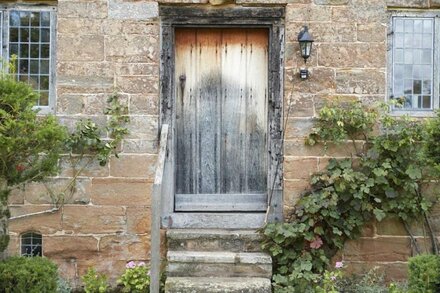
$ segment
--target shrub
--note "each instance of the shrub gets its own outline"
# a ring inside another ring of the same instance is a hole
[[[145,292],[149,292],[150,278],[149,269],[143,261],[137,264],[131,260],[126,266],[126,270],[118,281],[118,283],[124,285],[123,292],[131,292],[136,293]]]
[[[72,288],[68,281],[63,278],[60,276],[59,275],[57,282],[57,293],[70,293],[72,292]]]
[[[45,292],[57,292],[57,281],[58,277],[57,270],[57,266],[46,258],[36,257],[12,257],[0,262],[0,288],[2,288],[3,292],[9,293],[18,292],[36,293]]]
[[[436,255],[419,255],[409,259],[408,267],[409,273],[408,279],[409,287],[409,292],[413,293],[419,292],[432,293],[439,292],[440,282],[440,256]]]
[[[84,281],[84,289],[86,293],[105,293],[109,289],[109,285],[107,283],[107,278],[108,277],[103,274],[97,273],[95,269],[93,268],[89,268],[86,274],[82,278],[83,283]]]

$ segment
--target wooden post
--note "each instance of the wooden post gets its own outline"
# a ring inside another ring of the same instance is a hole
[[[159,153],[156,167],[156,171],[152,195],[152,204],[151,239],[151,257],[150,280],[150,293],[159,293],[160,285],[160,227],[162,187],[163,176],[167,151],[168,131],[168,124],[163,124],[161,131],[161,136],[159,148]]]

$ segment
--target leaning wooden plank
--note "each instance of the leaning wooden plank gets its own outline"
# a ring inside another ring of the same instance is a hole
[[[167,151],[168,131],[168,124],[163,124],[161,131],[161,136],[159,148],[159,153],[157,161],[156,170],[153,188],[152,197],[151,242],[151,249],[150,288],[150,293],[159,293],[160,279],[160,218],[161,204],[162,186],[166,155]]]

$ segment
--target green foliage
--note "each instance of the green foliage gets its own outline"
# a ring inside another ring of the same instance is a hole
[[[435,119],[429,120],[427,126],[427,134],[425,147],[425,151],[430,162],[438,173],[440,173],[440,142],[439,144],[440,138],[440,111],[437,111],[437,115]]]
[[[132,261],[127,264],[126,269],[118,281],[118,283],[123,285],[123,292],[131,292],[136,293],[149,292],[150,278],[149,272],[149,268],[145,265],[144,261],[137,264]]]
[[[327,141],[338,142],[344,141],[348,138],[353,140],[357,138],[367,139],[367,134],[375,127],[379,113],[378,109],[363,107],[360,102],[353,102],[345,105],[341,104],[334,104],[322,108],[320,112],[320,117],[315,126],[312,132],[308,137],[307,144],[313,145],[320,141],[327,142]]]
[[[89,268],[86,274],[82,278],[83,284],[84,282],[84,289],[86,293],[106,293],[109,288],[109,286],[107,282],[107,276],[103,274],[97,273],[95,269],[93,268]]]
[[[0,262],[0,288],[2,288],[2,292],[11,293],[29,293],[52,292],[57,292],[57,281],[58,277],[56,265],[47,259],[39,257],[12,257]]]
[[[57,172],[57,165],[59,157],[64,149],[64,142],[67,136],[66,129],[58,124],[56,118],[50,115],[44,116],[38,116],[33,107],[39,96],[26,84],[19,82],[7,77],[2,77],[0,80],[0,180],[6,181],[7,186],[13,186],[24,182],[41,180],[48,176],[53,175]]]
[[[0,252],[4,251],[8,244],[9,240],[7,228],[7,221],[9,214],[7,199],[13,187],[30,181],[40,181],[48,176],[56,174],[58,170],[58,160],[64,148],[64,142],[67,136],[67,130],[58,124],[56,118],[50,115],[41,117],[33,108],[39,96],[27,84],[15,81],[7,75],[1,73],[0,78]]]
[[[72,288],[68,281],[67,281],[63,278],[60,276],[58,276],[57,283],[57,293],[70,293],[72,292]]]
[[[322,109],[315,129],[306,142],[310,144],[333,142],[352,141],[355,151],[351,158],[338,160],[332,159],[325,170],[312,176],[310,189],[304,193],[286,223],[269,224],[261,231],[264,237],[263,246],[272,256],[274,265],[273,285],[276,292],[313,292],[313,284],[325,270],[330,260],[343,245],[347,239],[356,239],[365,223],[374,219],[380,221],[389,215],[396,215],[405,223],[410,220],[423,219],[429,223],[427,213],[437,198],[421,192],[425,180],[439,179],[438,173],[432,172],[431,164],[440,154],[434,151],[426,152],[430,144],[438,144],[437,131],[432,129],[440,123],[440,114],[427,127],[427,122],[417,122],[408,118],[397,118],[389,116],[377,109],[368,109],[358,102],[343,106],[331,105]],[[361,138],[365,141],[362,150],[356,149],[356,141]],[[376,122],[380,122],[380,134],[374,132]],[[438,240],[431,235],[433,243]]]
[[[83,156],[87,154],[95,156],[101,166],[106,165],[111,154],[113,154],[118,158],[117,148],[126,134],[128,134],[128,130],[124,125],[129,121],[128,114],[128,107],[120,103],[119,98],[115,93],[107,99],[108,106],[104,112],[105,115],[110,115],[109,121],[104,130],[98,127],[91,119],[79,121],[76,125],[76,131],[71,134],[66,143],[66,146],[71,155],[78,155]],[[110,139],[102,139],[103,131],[108,132]]]
[[[409,275],[408,278],[409,292],[412,293],[424,292],[427,293],[433,293],[437,292],[440,288],[440,255],[419,255],[409,259],[408,268]]]
[[[383,273],[379,271],[379,267],[375,267],[370,270],[364,274],[353,274],[348,276],[344,276],[344,278],[338,278],[337,283],[338,292],[345,292],[368,293],[385,293],[389,291],[385,282]],[[397,290],[397,285],[395,285]]]
[[[338,270],[334,271],[328,271],[326,270],[323,274],[322,280],[321,281],[321,285],[316,286],[315,288],[315,292],[318,293],[337,293],[339,292],[337,284],[341,279],[343,275],[342,271]],[[360,291],[356,291],[354,292],[358,292]]]

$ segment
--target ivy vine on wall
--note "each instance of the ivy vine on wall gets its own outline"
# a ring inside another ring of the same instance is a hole
[[[302,195],[293,212],[289,215],[284,223],[269,224],[261,230],[264,239],[263,246],[272,256],[274,264],[273,286],[276,292],[311,292],[316,283],[329,264],[331,258],[343,247],[346,240],[358,238],[365,224],[374,220],[380,221],[390,215],[397,216],[406,228],[416,252],[421,251],[410,230],[410,221],[420,221],[426,227],[431,239],[433,253],[439,254],[439,246],[433,230],[429,216],[430,209],[439,198],[438,188],[425,188],[426,186],[437,187],[440,177],[440,113],[431,119],[417,121],[408,117],[394,117],[387,114],[388,106],[367,107],[360,102],[330,104],[322,108],[314,129],[305,142],[309,145],[322,144],[325,149],[331,143],[351,143],[354,151],[350,157],[342,159],[331,159],[325,170],[313,175],[311,179],[311,187]]]

